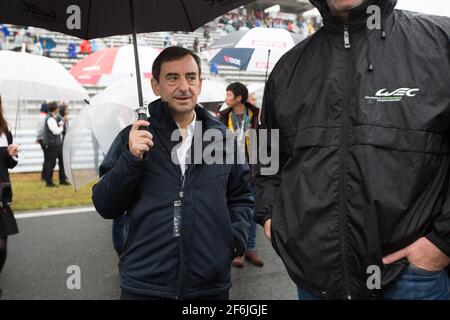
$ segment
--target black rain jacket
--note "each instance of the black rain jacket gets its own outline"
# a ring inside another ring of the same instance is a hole
[[[274,69],[266,86],[262,111],[262,129],[280,129],[280,168],[278,174],[271,176],[258,175],[255,220],[261,224],[272,217],[272,244],[282,259],[291,278],[302,288],[324,298],[368,298],[378,293],[368,289],[368,266],[380,266],[382,288],[388,288],[408,265],[406,258],[389,266],[383,266],[382,257],[406,247],[421,237],[426,237],[450,257],[449,136],[450,132],[450,19],[396,10],[396,0],[369,0],[351,11],[348,24],[341,23],[330,12],[325,0],[312,0],[324,18],[324,27],[284,55]],[[367,12],[368,5],[378,5],[381,10],[381,27],[371,30],[366,27],[366,20],[373,16]]]

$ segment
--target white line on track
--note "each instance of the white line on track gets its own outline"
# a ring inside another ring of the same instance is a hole
[[[56,210],[44,211],[40,211],[16,214],[14,215],[16,219],[21,219],[32,218],[43,217],[56,216],[72,214],[88,213],[92,213],[96,211],[94,207],[83,207],[85,208],[66,209]]]

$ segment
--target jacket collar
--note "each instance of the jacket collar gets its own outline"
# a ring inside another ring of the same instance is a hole
[[[245,107],[252,111],[255,114],[259,112],[259,109],[254,105],[248,102],[244,103]],[[232,107],[228,107],[219,113],[223,114],[227,114],[230,113],[233,109]]]
[[[160,99],[148,104],[148,109],[151,116],[149,120],[154,127],[158,128],[173,131],[179,129],[172,117],[170,113],[168,104]],[[195,107],[196,117],[196,122],[201,121],[203,130],[212,129],[217,129],[221,131],[226,132],[226,128],[221,123],[203,107],[197,104]]]
[[[349,14],[349,18],[346,24],[350,30],[356,30],[363,29],[366,25],[367,19],[371,16],[367,12],[367,8],[372,5],[378,5],[381,9],[382,20],[386,20],[393,12],[393,10],[397,3],[397,0],[366,0],[363,4],[351,10]],[[326,0],[310,0],[311,3],[318,9],[322,16],[325,28],[333,32],[342,32],[344,23],[332,14]],[[386,31],[391,26],[387,25]]]

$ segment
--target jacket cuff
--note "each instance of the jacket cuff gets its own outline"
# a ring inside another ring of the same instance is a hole
[[[124,155],[127,161],[129,161],[132,165],[139,166],[144,166],[148,158],[147,155],[147,153],[145,153],[143,159],[138,158],[129,151],[128,144],[125,152],[124,151]]]
[[[234,249],[234,257],[241,256],[243,256],[245,252],[246,248],[245,243],[241,236],[240,236],[238,232],[234,231],[233,230]]]
[[[263,216],[262,220],[261,218],[256,218],[255,216],[254,221],[260,225],[264,228],[265,224],[267,220],[272,219],[272,213],[267,213]]]
[[[426,238],[430,241],[437,247],[448,257],[450,257],[450,248],[447,242],[445,241],[434,233],[433,232],[426,235]]]

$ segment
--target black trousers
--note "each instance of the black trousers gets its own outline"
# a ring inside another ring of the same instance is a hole
[[[45,180],[45,168],[46,158],[47,152],[46,154],[45,146],[43,142],[43,140],[38,140],[38,142],[40,145],[44,155],[44,159],[41,175],[41,180]]]
[[[123,300],[166,300],[166,299],[158,297],[146,296],[142,295],[138,295],[124,291],[122,288],[121,292],[121,296],[120,299]],[[220,295],[203,297],[199,297],[194,299],[187,299],[190,300],[229,300],[229,291],[226,291],[226,292]]]
[[[44,179],[48,185],[53,183],[53,172],[56,165],[56,161],[58,160],[59,170],[59,179],[60,183],[66,180],[66,176],[64,172],[64,166],[62,152],[62,147],[46,146],[44,149]]]

